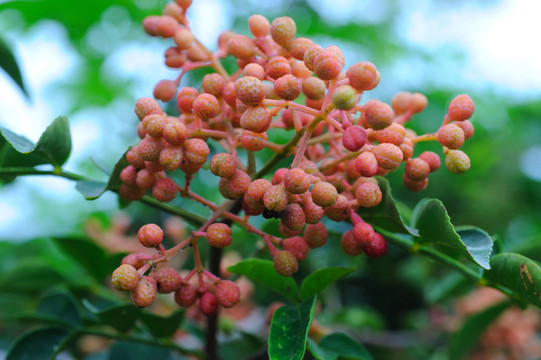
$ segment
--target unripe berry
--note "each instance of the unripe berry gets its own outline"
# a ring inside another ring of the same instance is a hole
[[[273,79],[277,79],[286,75],[291,74],[291,68],[288,60],[281,56],[275,56],[269,60],[265,69],[268,76]]]
[[[171,121],[165,125],[165,127],[163,130],[163,139],[167,141],[170,145],[180,145],[186,141],[188,134],[186,127],[184,124],[178,121]]]
[[[313,63],[314,65],[314,72],[319,79],[326,80],[332,80],[336,78],[340,73],[342,66],[339,60],[335,54],[329,51],[323,51],[316,56]]]
[[[368,151],[360,154],[355,160],[354,165],[356,170],[361,176],[366,177],[372,177],[377,173],[378,165],[377,159],[373,153]]]
[[[325,207],[331,206],[335,204],[338,196],[338,193],[335,187],[331,184],[323,181],[319,181],[313,185],[311,192],[312,200],[315,204],[324,208]]]
[[[119,189],[119,195],[123,198],[127,200],[132,201],[140,200],[145,194],[145,190],[140,188],[136,186],[126,184],[122,184]]]
[[[111,280],[112,285],[116,290],[123,291],[129,291],[135,289],[137,285],[139,280],[139,276],[137,270],[131,265],[127,264],[123,264],[116,268],[113,272]]]
[[[301,194],[306,192],[309,188],[311,184],[310,178],[302,169],[298,168],[293,168],[288,171],[285,177],[285,187],[287,191],[293,194]]]
[[[353,230],[350,230],[343,234],[343,235],[341,239],[341,246],[343,250],[346,254],[351,256],[355,256],[359,255],[363,253],[362,247],[359,242],[357,242],[353,233]]]
[[[382,199],[382,193],[378,185],[373,183],[367,182],[359,185],[355,193],[356,199],[359,206],[367,208],[372,207],[379,205]]]
[[[163,202],[170,202],[176,197],[178,190],[176,183],[170,178],[160,178],[153,187],[152,190],[153,197],[157,200]]]
[[[175,291],[174,297],[175,301],[179,306],[188,307],[192,305],[196,300],[198,295],[197,290],[195,286],[189,283],[181,283],[180,287]]]
[[[179,92],[177,96],[177,106],[180,111],[187,114],[192,113],[193,109],[193,103],[195,99],[199,94],[197,90],[191,87],[183,87]]]
[[[269,111],[266,107],[262,106],[252,106],[247,109],[242,115],[240,120],[241,122],[241,126],[245,129],[257,133],[261,133],[265,131],[269,128],[271,123],[272,117]]]
[[[179,287],[182,281],[182,278],[178,272],[171,268],[162,268],[155,273],[154,276],[156,280],[157,284],[157,288],[159,293],[170,293],[176,291]]]
[[[162,243],[163,239],[163,231],[158,225],[154,224],[146,224],[139,229],[138,234],[138,238],[141,244],[146,247],[157,247]]]
[[[288,251],[292,253],[298,261],[303,261],[306,257],[308,253],[310,248],[306,242],[301,236],[295,236],[284,239],[282,243],[283,249]]]
[[[235,35],[230,39],[228,40],[227,45],[227,49],[230,54],[235,57],[239,59],[248,59],[255,55],[256,48],[254,42],[249,37],[242,35]]]
[[[296,25],[294,20],[289,17],[285,16],[276,18],[272,21],[270,31],[272,39],[279,45],[288,49],[296,33]]]
[[[266,147],[268,138],[265,132],[261,133],[256,133],[248,130],[244,130],[241,136],[241,144],[246,150],[251,151],[261,151]]]
[[[350,110],[356,105],[357,101],[357,95],[355,91],[351,86],[347,85],[343,85],[335,89],[331,96],[332,101],[337,109],[344,110]]]
[[[284,225],[290,229],[296,231],[302,230],[305,224],[305,216],[303,211],[300,205],[296,203],[288,204],[284,211],[281,220]]]
[[[210,94],[218,98],[222,96],[222,93],[226,84],[226,82],[222,75],[216,73],[212,73],[204,76],[202,82],[202,87],[205,92]]]
[[[186,141],[183,146],[184,154],[185,159],[190,163],[194,165],[201,165],[205,163],[210,152],[210,149],[205,141],[197,138],[193,138]]]
[[[355,126],[350,126],[346,128],[343,134],[342,138],[342,142],[345,148],[350,151],[354,152],[359,150],[366,144],[367,136],[365,130],[357,125],[353,125]]]
[[[431,151],[425,151],[419,155],[419,158],[423,160],[428,164],[430,168],[430,173],[439,169],[441,165],[441,160],[439,156],[435,153]]]
[[[218,300],[216,296],[212,293],[208,291],[204,293],[203,294],[200,299],[200,308],[201,312],[207,316],[211,316],[215,314],[217,312],[218,308]]]
[[[327,89],[326,83],[322,80],[316,77],[308,77],[303,80],[302,85],[302,90],[306,97],[313,100],[319,100],[323,98]]]
[[[415,181],[411,179],[405,174],[404,173],[403,179],[403,183],[405,187],[409,190],[414,192],[418,192],[424,190],[428,185],[428,181],[429,181],[428,177],[424,179],[419,181]]]
[[[320,46],[316,44],[313,44],[307,48],[304,53],[303,60],[307,68],[312,71],[314,70],[315,62],[314,64],[315,59],[318,55],[324,51],[324,49]]]
[[[473,114],[475,108],[472,99],[468,95],[464,94],[455,97],[449,104],[448,113],[449,119],[452,121],[461,121],[469,119]]]
[[[363,91],[371,90],[377,86],[380,80],[379,73],[376,68],[372,63],[368,62],[362,62],[353,65],[347,70],[346,75],[350,81],[350,85],[358,91],[362,92]]]
[[[300,95],[302,88],[301,81],[294,76],[289,74],[281,77],[276,80],[274,84],[274,88],[275,92],[280,98],[288,101],[292,101],[296,99]]]
[[[254,37],[265,37],[270,31],[270,23],[267,18],[261,15],[257,14],[249,17],[248,22],[249,27],[251,32]]]
[[[159,161],[166,171],[173,171],[178,169],[183,159],[183,152],[181,147],[169,145],[163,149],[160,153]]]
[[[158,103],[153,99],[146,97],[142,97],[137,100],[135,107],[135,112],[137,116],[141,121],[147,116],[153,114],[161,114],[163,113]]]
[[[206,238],[208,243],[212,246],[218,248],[222,248],[226,247],[230,245],[232,241],[232,232],[231,228],[227,225],[222,223],[215,223],[210,225],[207,229],[207,233]]]
[[[395,145],[388,143],[379,144],[372,149],[372,152],[375,156],[379,166],[384,169],[388,170],[392,170],[397,169],[400,165],[403,159],[403,154],[399,147]]]
[[[240,298],[240,290],[238,286],[232,281],[226,280],[220,280],[216,285],[215,294],[219,303],[225,308],[231,308],[239,302]]]
[[[265,80],[267,75],[264,68],[259,64],[255,63],[250,63],[244,67],[243,72],[243,76],[246,77],[250,77],[248,76],[254,77],[260,80]]]
[[[214,117],[219,114],[220,110],[220,106],[217,98],[213,95],[206,93],[197,96],[193,102],[193,112],[202,120],[207,120]]]
[[[430,167],[427,162],[420,158],[415,158],[407,160],[405,167],[405,174],[410,180],[417,181],[421,181],[427,178],[430,171]]]
[[[262,201],[266,191],[273,185],[267,180],[263,179],[257,179],[252,182],[249,185],[247,190],[245,196],[248,197],[253,200]]]
[[[119,176],[121,181],[126,184],[131,185],[135,185],[136,183],[137,170],[134,166],[130,165],[129,165],[121,171]]]
[[[167,102],[171,100],[175,97],[177,90],[177,85],[174,81],[168,80],[160,80],[154,88],[153,92],[153,96],[157,99]]]
[[[295,38],[291,43],[290,49],[290,54],[295,58],[298,60],[303,60],[305,51],[307,50],[307,48],[313,44],[313,40],[303,37],[298,37],[300,38]]]
[[[447,152],[445,160],[446,167],[452,172],[458,174],[462,173],[469,170],[471,164],[468,156],[463,152],[459,150],[451,150]]]
[[[375,131],[375,138],[378,143],[390,143],[399,146],[403,143],[406,133],[405,128],[401,125],[396,123],[392,123],[392,124],[381,130]]]
[[[340,222],[348,218],[349,216],[349,202],[346,197],[342,195],[338,195],[336,203],[332,206],[328,207],[324,210],[325,214],[329,219],[333,221]]]
[[[235,158],[233,155],[226,153],[218,153],[213,156],[210,161],[210,169],[213,174],[220,177],[227,178],[233,176],[235,172],[237,167],[237,163]]]
[[[150,137],[141,140],[141,142],[137,145],[136,150],[139,157],[146,161],[154,161],[159,159],[159,155],[161,151],[164,147],[164,145],[161,139],[157,139]]]
[[[307,224],[315,224],[321,221],[324,214],[324,209],[313,202],[310,194],[305,192],[305,196],[303,201],[302,206],[305,216],[305,220]]]
[[[155,300],[157,291],[156,285],[146,276],[139,280],[136,287],[132,291],[131,289],[130,297],[132,304],[137,307],[142,308],[150,306]]]
[[[464,131],[458,126],[454,124],[448,124],[443,126],[438,130],[437,135],[438,140],[441,145],[453,150],[459,149],[463,145],[465,138]]]
[[[327,242],[328,236],[328,231],[323,223],[320,222],[315,224],[310,224],[306,226],[303,237],[306,242],[310,248],[314,249],[323,246]]]
[[[374,129],[379,130],[383,129],[393,123],[394,118],[394,114],[392,109],[389,105],[378,100],[371,100],[364,105],[365,110],[364,115],[364,119],[366,123],[369,127]]]
[[[283,184],[277,184],[279,185],[274,185],[269,188],[265,193],[263,197],[263,201],[265,205],[266,209],[273,211],[279,212],[285,209],[288,203],[288,197],[287,192]]]
[[[364,243],[362,247],[367,256],[371,258],[376,258],[381,257],[385,255],[387,251],[387,243],[382,235],[374,232],[374,233],[369,241]]]
[[[238,99],[239,100],[246,105],[258,105],[263,101],[265,97],[265,92],[261,80],[253,76],[246,76],[239,79],[235,82],[235,92]]]
[[[289,251],[284,250],[276,252],[273,258],[273,264],[275,269],[279,275],[286,277],[290,276],[297,272],[298,268],[298,262],[294,255]]]
[[[464,131],[464,135],[465,139],[466,140],[472,137],[474,133],[474,127],[472,123],[468,120],[462,120],[464,121],[460,121],[453,123],[458,126]]]
[[[249,186],[251,181],[250,176],[240,169],[236,169],[232,177],[226,178],[221,178],[219,184],[219,190],[222,195],[226,198],[231,199],[236,199],[242,197],[246,192]]]

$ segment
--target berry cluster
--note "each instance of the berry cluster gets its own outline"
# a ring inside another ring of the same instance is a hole
[[[414,157],[414,147],[420,141],[437,141],[442,145],[447,168],[454,173],[462,173],[470,168],[469,157],[458,148],[474,133],[470,120],[475,106],[466,94],[453,99],[437,133],[418,135],[404,126],[413,116],[427,108],[427,98],[419,93],[399,92],[389,105],[376,99],[361,104],[362,94],[375,88],[380,80],[380,73],[371,62],[360,62],[345,68],[345,56],[337,46],[322,47],[306,37],[296,37],[296,23],[289,17],[278,17],[271,22],[259,14],[248,18],[251,37],[227,31],[218,36],[218,51],[212,52],[203,46],[192,33],[185,16],[191,0],[177,0],[166,5],[162,16],[151,16],[144,20],[143,27],[149,35],[171,39],[174,45],[165,51],[165,65],[181,70],[176,80],[159,80],[154,89],[154,98],[163,101],[176,101],[179,116],[165,114],[158,103],[150,98],[139,98],[134,109],[140,121],[137,132],[142,141],[127,152],[128,167],[122,170],[120,195],[130,200],[141,199],[149,188],[158,201],[169,202],[179,195],[206,206],[214,212],[207,222],[183,243],[192,245],[196,265],[191,275],[199,274],[199,289],[189,286],[186,279],[174,280],[169,269],[164,277],[181,305],[191,305],[199,292],[203,313],[212,313],[218,302],[224,306],[233,305],[238,296],[238,290],[203,269],[197,248],[197,240],[204,237],[211,246],[223,249],[232,243],[232,231],[228,225],[216,222],[220,217],[260,236],[270,251],[276,271],[283,276],[292,276],[310,249],[325,245],[328,233],[322,220],[324,216],[335,222],[350,220],[354,227],[342,236],[342,249],[349,255],[383,256],[387,248],[386,240],[356,214],[360,208],[377,207],[383,198],[375,176],[384,176],[405,164],[403,182],[408,190],[419,191],[427,187],[429,173],[441,168],[440,156],[433,152],[424,152]],[[135,305],[140,304],[138,298],[149,298],[163,287],[157,279],[154,283],[143,275],[149,265],[168,260],[169,252],[160,247],[157,226],[143,230],[142,245],[159,248],[159,252],[142,267],[125,268],[112,280],[116,288],[131,290]],[[209,162],[210,173],[220,178],[219,191],[226,200],[223,204],[216,204],[189,189],[191,180],[209,159],[211,141],[223,150],[212,155]],[[200,88],[178,87],[185,72],[202,67],[212,67],[216,72],[204,76]],[[283,238],[269,235],[248,222],[253,215],[279,219],[279,230]],[[254,153],[268,148],[276,154],[259,172],[255,167]],[[268,129],[279,129],[291,133],[290,141],[284,145],[269,141]],[[239,69],[233,74],[228,74],[219,61],[226,56],[234,56]],[[271,178],[266,177],[279,161],[293,155],[290,167],[276,170]],[[185,173],[185,184],[178,184],[167,174],[179,170]],[[214,292],[205,288],[203,276],[215,285]]]

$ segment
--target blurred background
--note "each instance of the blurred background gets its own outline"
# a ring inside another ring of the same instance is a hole
[[[195,0],[188,15],[194,33],[211,49],[216,49],[216,37],[227,28],[248,35],[247,17],[256,12],[270,19],[287,14],[297,22],[297,35],[309,37],[322,46],[337,45],[344,51],[347,66],[360,61],[372,61],[381,73],[380,86],[363,96],[363,102],[375,97],[388,103],[397,91],[423,92],[430,103],[425,111],[415,116],[408,126],[421,133],[437,131],[451,98],[466,92],[475,102],[476,110],[472,119],[476,134],[462,148],[471,158],[471,170],[459,176],[442,169],[431,175],[428,189],[420,193],[409,193],[401,184],[401,171],[389,176],[394,197],[410,208],[425,196],[442,199],[454,225],[471,224],[482,228],[499,239],[498,246],[508,251],[520,252],[541,261],[541,72],[539,43],[541,3],[524,0],[485,1],[433,0],[410,1],[400,0],[361,1],[353,0],[274,0],[269,2],[224,0]],[[0,70],[0,125],[36,141],[49,123],[59,115],[69,116],[74,150],[65,168],[99,180],[106,179],[95,163],[112,167],[128,146],[136,143],[134,104],[137,98],[151,95],[154,84],[161,79],[173,79],[177,74],[163,65],[163,53],[170,41],[148,37],[142,30],[141,23],[145,16],[161,13],[165,0],[96,0],[74,4],[71,0],[0,1],[0,38],[14,54],[22,75],[22,88]],[[119,211],[115,194],[107,194],[90,203],[74,190],[74,183],[62,179],[28,177],[0,187],[0,241],[15,242],[41,237],[79,233],[89,218],[110,219]],[[134,204],[124,210],[137,223],[159,215]],[[182,85],[196,86],[204,73],[197,72],[183,78]],[[424,263],[403,274],[404,278],[428,270]],[[421,143],[415,153],[429,149],[441,152],[438,147]]]

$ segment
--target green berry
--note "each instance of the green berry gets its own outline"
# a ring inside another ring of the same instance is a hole
[[[446,167],[453,173],[459,174],[465,172],[469,169],[471,164],[468,156],[463,152],[459,150],[451,150],[447,152],[445,160]]]
[[[289,277],[298,271],[298,262],[295,256],[291,252],[286,250],[281,251],[277,251],[275,255],[274,253],[273,259],[273,263],[274,267],[278,274],[285,277]]]
[[[350,110],[356,105],[357,101],[357,95],[355,90],[351,86],[347,85],[343,85],[335,89],[331,96],[332,101],[337,109],[344,110]]]

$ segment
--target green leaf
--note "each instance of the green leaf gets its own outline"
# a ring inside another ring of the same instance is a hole
[[[355,268],[335,267],[330,267],[317,270],[305,278],[301,285],[300,296],[303,301],[307,300],[313,296],[318,294],[324,290],[328,286],[344,276],[348,275],[355,270]]]
[[[0,291],[13,292],[29,292],[27,293],[39,292],[46,290],[55,285],[64,282],[65,280],[61,274],[55,270],[48,264],[43,262],[38,258],[28,258],[23,261],[19,262],[16,266],[9,271],[4,273],[0,277]]]
[[[0,160],[1,167],[21,167],[34,166],[42,164],[50,164],[58,168],[65,163],[68,158],[71,151],[71,138],[68,120],[65,116],[60,116],[55,119],[46,129],[36,144],[24,137],[20,136],[5,128],[0,128],[0,135],[8,142],[3,145],[9,148],[1,150],[3,156]],[[14,149],[20,156],[8,150]]]
[[[463,227],[460,231],[463,237],[459,235],[452,224],[445,208],[441,201],[437,199],[423,199],[417,205],[414,210],[412,217],[412,223],[419,231],[420,238],[415,240],[425,244],[430,243],[434,244],[437,249],[451,256],[456,257],[460,255],[486,269],[490,269],[489,257],[492,251],[492,240],[488,234],[482,230],[474,227]]]
[[[303,358],[305,352],[308,333],[311,324],[315,314],[316,296],[298,305],[278,308],[273,315],[268,342],[269,346],[268,353],[270,360],[299,360]]]
[[[265,350],[266,346],[266,342],[257,336],[249,333],[241,332],[240,337],[234,339],[226,342],[220,343],[219,349],[220,359],[225,360],[240,360],[253,358],[253,354],[261,349]]]
[[[333,352],[329,352],[319,346],[315,341],[308,337],[307,342],[307,348],[308,350],[316,360],[336,360],[339,356]]]
[[[363,345],[352,339],[349,335],[342,333],[333,333],[321,339],[319,346],[328,353],[334,353],[341,358],[352,360],[371,360],[372,358],[371,354],[366,349]]]
[[[140,318],[145,326],[153,336],[163,338],[168,338],[172,336],[178,329],[184,319],[185,311],[184,309],[179,309],[173,313],[169,316],[165,317],[153,314],[147,311],[142,311],[140,314]]]
[[[76,300],[71,293],[64,291],[56,291],[44,297],[40,302],[38,308],[38,313],[58,318],[68,324],[76,326],[81,324],[81,318],[79,312],[79,308]]]
[[[451,338],[450,345],[450,360],[459,360],[464,359],[469,351],[476,343],[479,337],[488,326],[499,317],[502,312],[507,309],[511,302],[505,301],[505,302],[497,304],[471,316],[467,319],[459,330],[455,332]]]
[[[18,338],[17,338],[8,351],[6,358],[6,360],[46,360],[53,359],[57,353],[61,351],[63,343],[68,340],[69,332],[63,328],[53,327],[42,327],[25,333]]]
[[[502,253],[494,256],[491,260],[491,270],[485,272],[484,278],[491,282],[502,285],[518,294],[521,298],[526,300],[541,309],[541,269],[537,263],[530,259],[521,255],[512,253]]]
[[[83,195],[86,199],[90,200],[94,200],[100,197],[104,193],[108,190],[113,189],[120,187],[121,183],[119,176],[122,170],[129,165],[126,158],[127,150],[122,156],[116,163],[107,183],[98,181],[88,180],[81,180],[77,182],[76,186],[76,190]]]
[[[391,193],[391,189],[388,180],[377,175],[378,184],[382,192],[382,202],[377,206],[372,208],[360,209],[359,214],[364,220],[376,226],[381,227],[389,231],[401,233],[410,234],[417,236],[418,235],[417,231],[406,226],[398,210],[397,205]]]
[[[112,347],[107,359],[112,360],[146,360],[151,359],[168,360],[173,358],[170,350],[164,347],[157,346],[125,341],[118,341]]]
[[[120,332],[126,332],[134,327],[134,325],[140,314],[140,309],[136,308],[133,304],[116,304],[102,309],[98,309],[87,300],[82,301],[83,306],[99,319],[102,324],[110,325],[111,326]]]
[[[278,274],[274,268],[272,261],[253,258],[241,261],[235,265],[231,266],[227,269],[229,272],[245,276],[253,281],[261,284],[295,302],[299,299],[299,290],[295,281],[290,277],[284,277]]]
[[[63,253],[67,255],[86,270],[88,274],[92,275],[96,280],[101,281],[110,273],[110,269],[107,265],[107,255],[103,249],[90,240],[82,238],[70,237],[68,238],[51,238],[54,243]]]
[[[28,93],[24,85],[21,73],[15,57],[10,49],[3,39],[0,38],[0,66],[13,80],[19,87],[28,98]]]

